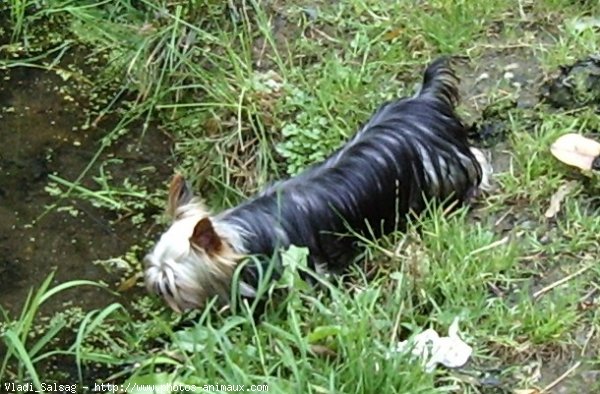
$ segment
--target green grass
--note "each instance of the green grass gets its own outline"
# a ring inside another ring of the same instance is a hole
[[[37,390],[44,390],[43,382],[45,377],[39,375],[36,368],[42,361],[57,354],[65,353],[69,354],[69,351],[64,352],[53,348],[55,345],[54,341],[67,324],[67,320],[60,318],[52,320],[40,335],[32,336],[36,330],[35,321],[42,304],[59,293],[72,288],[87,285],[103,287],[100,283],[82,280],[75,280],[63,283],[51,288],[49,288],[55,274],[50,274],[44,281],[35,293],[31,291],[24,303],[22,312],[18,318],[10,318],[7,311],[0,307],[0,311],[4,318],[4,322],[0,327],[1,337],[7,351],[3,357],[0,374],[4,382],[8,376],[14,381],[21,382],[30,381]],[[7,368],[12,360],[16,360],[16,369],[8,372]],[[84,335],[87,331],[83,330],[80,334]],[[112,312],[110,306],[106,312]]]
[[[600,316],[597,306],[600,216],[598,212],[599,177],[570,170],[549,155],[549,144],[566,132],[590,133],[600,126],[593,108],[558,110],[543,104],[522,108],[503,105],[520,94],[503,77],[503,67],[518,59],[522,67],[532,66],[537,77],[599,51],[594,28],[574,29],[576,18],[595,12],[590,2],[493,0],[484,6],[472,1],[388,2],[361,0],[338,2],[295,1],[275,6],[252,0],[236,2],[211,1],[163,2],[152,0],[12,2],[8,5],[11,43],[2,48],[20,55],[9,66],[39,66],[58,73],[63,56],[39,57],[46,49],[85,49],[104,72],[84,76],[93,83],[89,95],[106,95],[95,114],[118,113],[121,121],[103,139],[94,160],[139,120],[145,133],[150,122],[157,123],[172,136],[179,166],[215,209],[232,205],[273,179],[296,172],[323,158],[345,141],[382,101],[414,92],[426,62],[442,53],[467,55],[469,63],[460,69],[464,80],[474,80],[485,70],[500,70],[484,83],[484,104],[501,105],[497,117],[504,122],[508,138],[492,150],[508,162],[495,175],[495,191],[480,197],[472,209],[444,215],[437,209],[404,234],[393,234],[379,241],[365,241],[364,271],[356,268],[342,284],[333,279],[318,288],[306,288],[296,274],[304,261],[292,253],[285,284],[297,289],[269,307],[259,323],[250,318],[252,311],[240,306],[234,315],[210,307],[189,316],[174,316],[157,300],[145,297],[81,315],[75,327],[51,326],[34,335],[37,302],[27,302],[22,317],[5,316],[1,337],[9,350],[0,369],[0,381],[39,382],[55,378],[37,373],[42,351],[59,353],[77,366],[74,378],[89,385],[88,367],[101,366],[100,381],[143,384],[158,383],[268,385],[273,393],[438,393],[509,393],[516,389],[543,388],[577,362],[582,366],[566,378],[573,392],[597,392],[600,387],[577,385],[580,370],[598,370]],[[54,175],[48,190],[54,194],[92,200],[97,207],[127,214],[159,202],[165,191],[115,180],[102,170],[91,176],[91,163],[75,181]],[[399,341],[430,327],[444,333],[458,315],[463,338],[475,349],[472,362],[462,370],[443,370],[428,374],[406,356],[389,352]],[[557,216],[544,217],[552,195],[566,182],[574,183]],[[477,119],[483,111],[466,98],[462,110]],[[136,216],[142,232],[163,218]],[[53,350],[46,348],[62,332],[72,341]],[[39,40],[44,25],[54,33],[46,40]],[[79,183],[92,178],[94,190]],[[535,82],[523,88],[537,93]],[[46,282],[35,300],[46,294]],[[41,2],[45,7],[26,7]]]

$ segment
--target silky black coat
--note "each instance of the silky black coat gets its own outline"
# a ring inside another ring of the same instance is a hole
[[[320,264],[334,271],[348,267],[357,251],[354,233],[371,239],[404,227],[409,213],[421,214],[430,200],[442,203],[463,202],[480,186],[482,170],[467,141],[467,130],[455,112],[458,96],[457,88],[458,80],[446,59],[440,59],[428,65],[422,87],[418,95],[383,104],[353,138],[323,162],[309,168],[297,176],[276,183],[255,197],[238,206],[219,215],[219,219],[240,229],[246,253],[270,257],[292,244],[307,247],[310,252],[310,265]],[[244,272],[244,281],[256,276],[251,272]]]

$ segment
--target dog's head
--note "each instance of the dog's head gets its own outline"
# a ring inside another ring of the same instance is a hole
[[[170,307],[179,312],[190,309],[201,307],[207,299],[216,295],[227,301],[229,297],[231,278],[236,265],[241,256],[234,251],[237,239],[231,230],[215,221],[198,198],[194,196],[183,177],[177,174],[171,182],[166,213],[174,220],[171,225],[144,260],[145,268],[145,283],[149,292],[158,294],[163,297]]]

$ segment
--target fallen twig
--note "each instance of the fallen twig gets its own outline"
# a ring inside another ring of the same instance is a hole
[[[542,394],[550,392],[553,388],[559,384],[565,379],[581,365],[581,361],[578,361],[564,373],[544,388],[541,390],[539,394]]]
[[[474,250],[469,253],[467,257],[469,257],[480,253],[489,250],[507,243],[509,241],[509,237],[507,235],[506,237],[487,245],[480,248]]]
[[[511,207],[499,218],[498,218],[494,224],[495,227],[499,226],[509,215],[513,213],[513,208]]]
[[[588,346],[591,340],[594,336],[595,332],[595,326],[592,326],[588,333],[587,333],[585,342],[580,353],[581,357],[584,357]]]
[[[595,266],[595,264],[591,264],[575,272],[537,291],[533,294],[533,298],[536,299],[540,297],[540,296],[561,285],[580,275]]]

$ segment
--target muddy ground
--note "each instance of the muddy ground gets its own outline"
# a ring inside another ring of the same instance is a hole
[[[60,201],[46,191],[51,173],[72,181],[78,178],[100,147],[100,141],[114,126],[116,119],[113,114],[94,126],[86,127],[91,121],[85,107],[90,105],[83,97],[70,97],[64,81],[55,72],[23,67],[0,71],[0,140],[3,147],[0,157],[0,302],[3,307],[16,314],[20,310],[29,290],[36,287],[55,269],[54,285],[77,278],[105,282],[113,288],[122,279],[119,271],[111,273],[95,262],[123,255],[134,245],[143,243],[148,235],[148,228],[140,228],[113,211],[98,209],[87,201],[71,198]],[[153,127],[144,135],[134,127],[127,136],[105,151],[83,181],[83,185],[93,190],[99,187],[90,177],[98,174],[98,164],[114,157],[122,160],[122,164],[107,167],[116,183],[128,178],[135,182],[142,179],[157,188],[168,179],[172,170],[171,155],[171,139]],[[66,299],[72,305],[88,309],[106,306],[114,298],[109,292],[91,287],[79,287],[75,291],[50,300],[47,312],[64,309]],[[57,208],[47,211],[53,204],[58,204]],[[151,216],[155,213],[151,210],[146,213]]]

